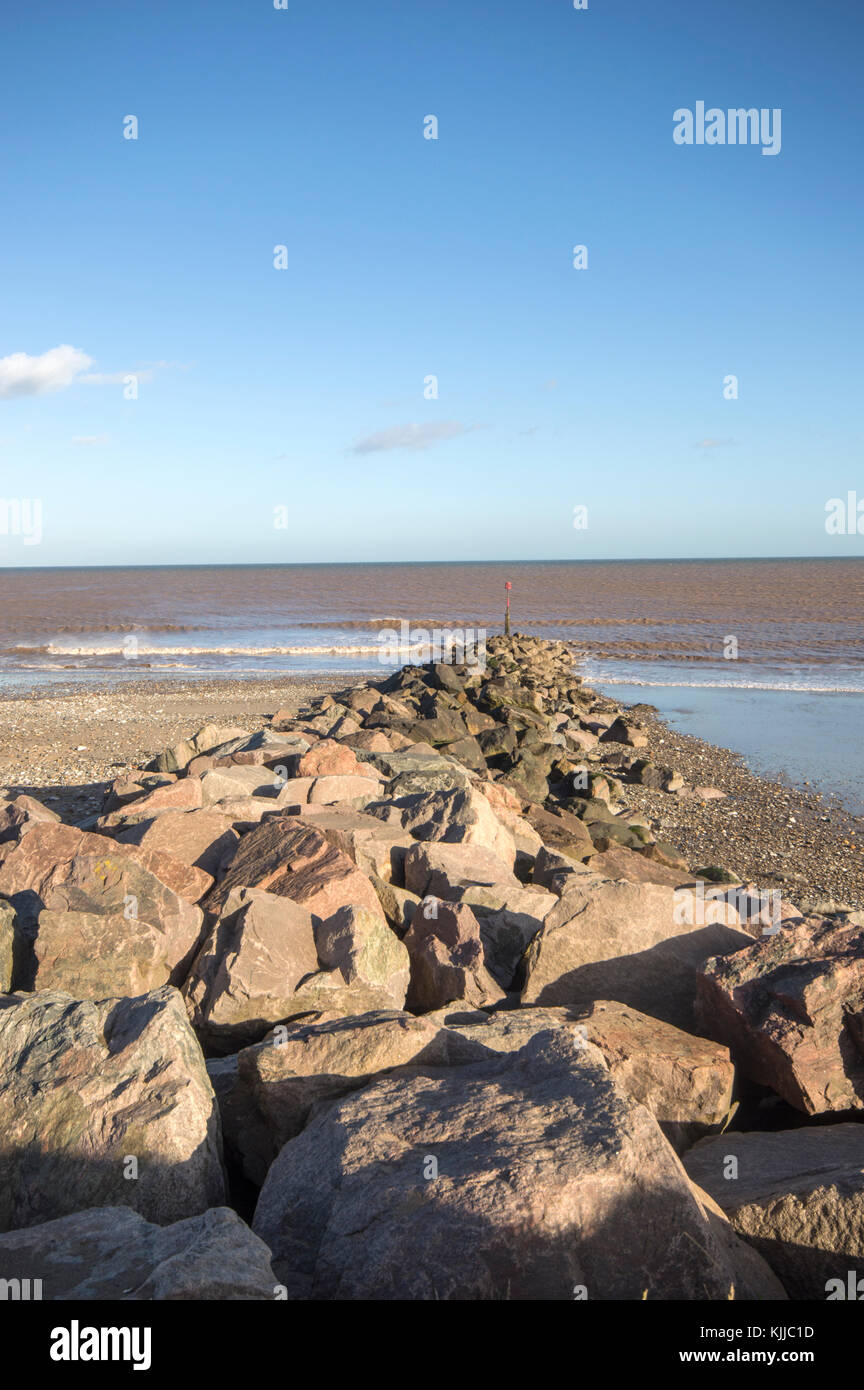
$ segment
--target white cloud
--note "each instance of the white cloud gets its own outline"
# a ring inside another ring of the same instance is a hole
[[[63,344],[35,357],[22,352],[15,353],[0,359],[0,398],[37,395],[60,391],[71,385],[80,374],[92,365],[92,360],[86,353],[69,345]]]
[[[722,438],[705,438],[693,447],[700,449],[708,449],[734,446],[736,441],[730,438],[720,439]]]
[[[124,385],[131,375],[143,382],[153,380],[156,372],[163,370],[189,370],[192,364],[168,361],[147,362],[138,368],[108,373],[87,371],[93,364],[93,359],[81,350],[64,344],[35,357],[19,351],[0,359],[0,399],[45,394],[63,390],[74,384],[97,386]]]
[[[463,425],[455,421],[444,421],[436,423],[432,422],[424,424],[411,423],[380,431],[360,440],[354,445],[353,452],[359,455],[399,449],[425,450],[440,442],[469,433],[473,427]]]
[[[72,440],[73,444],[80,446],[97,446],[102,445],[108,442],[109,436],[107,435],[75,437]]]

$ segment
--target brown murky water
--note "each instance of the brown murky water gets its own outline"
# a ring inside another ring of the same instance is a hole
[[[864,558],[797,560],[584,562],[134,568],[130,569],[0,570],[0,672],[127,669],[130,663],[164,672],[358,669],[374,665],[382,631],[403,621],[421,628],[500,627],[506,579],[512,582],[513,627],[576,642],[598,660],[685,665],[724,662],[729,637],[736,638],[739,662],[774,667],[837,667],[839,686],[864,664]]]

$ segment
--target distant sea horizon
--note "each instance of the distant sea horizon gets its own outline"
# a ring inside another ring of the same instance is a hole
[[[558,565],[565,566],[582,565],[752,564],[819,562],[838,564],[864,559],[864,555],[779,555],[713,556],[559,557],[508,559],[454,559],[277,561],[223,561],[219,560],[144,562],[118,564],[112,563],[33,565],[6,565],[0,562],[0,573],[13,572],[22,573],[91,570],[136,570],[255,569],[366,568],[487,566],[491,567]]]
[[[184,680],[308,675],[359,676],[385,673],[393,634],[465,631],[493,633],[502,630],[506,580],[511,581],[512,629],[574,643],[576,669],[588,683],[626,703],[653,703],[677,727],[742,753],[755,770],[810,783],[841,797],[856,814],[864,809],[864,556],[738,559],[375,562],[353,563],[21,567],[0,569],[0,693],[12,693],[72,683],[97,686],[135,679]]]

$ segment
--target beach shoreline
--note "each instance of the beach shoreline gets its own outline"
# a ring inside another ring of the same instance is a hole
[[[78,823],[99,812],[107,785],[208,722],[240,723],[252,733],[268,726],[271,716],[280,708],[296,709],[310,699],[340,686],[331,675],[182,681],[141,679],[98,686],[80,683],[16,693],[0,692],[0,797],[24,793],[35,796],[71,823]],[[341,685],[359,683],[360,676]]]
[[[864,819],[850,811],[836,796],[759,774],[747,766],[743,754],[678,730],[646,705],[627,707],[637,711],[649,743],[640,753],[653,762],[675,768],[689,784],[715,787],[726,794],[724,798],[705,802],[639,786],[627,785],[627,802],[648,815],[657,828],[676,845],[691,863],[722,865],[764,890],[781,887],[785,896],[807,911],[830,904],[864,910]]]
[[[277,709],[295,711],[316,696],[363,683],[363,675],[326,674],[184,680],[137,680],[98,686],[75,682],[44,689],[0,693],[0,797],[25,793],[37,797],[69,823],[80,824],[99,813],[106,786],[210,721],[238,724],[252,733],[267,727]],[[719,864],[766,891],[779,886],[798,905],[833,903],[864,910],[864,823],[835,796],[752,772],[741,754],[676,729],[646,703],[635,706],[648,738],[647,758],[681,772],[687,784],[717,787],[726,796],[706,802],[636,785],[627,785],[627,805],[641,813],[694,864]]]

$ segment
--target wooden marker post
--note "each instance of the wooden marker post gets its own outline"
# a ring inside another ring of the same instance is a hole
[[[510,637],[510,593],[512,586],[511,581],[506,581],[505,584],[506,599],[505,618],[504,632],[506,637]]]

